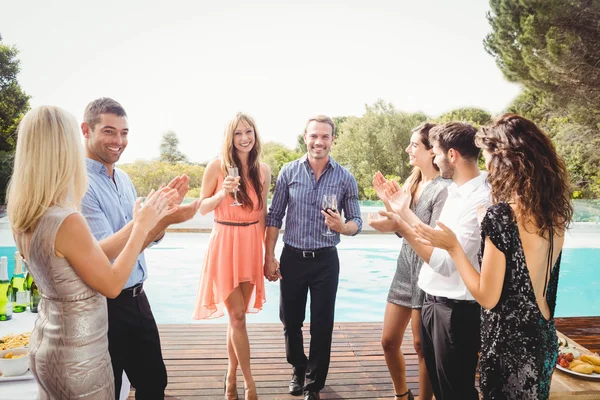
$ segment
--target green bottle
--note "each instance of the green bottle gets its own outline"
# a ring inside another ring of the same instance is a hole
[[[15,254],[15,267],[13,276],[11,280],[12,291],[13,313],[20,313],[25,311],[27,307],[28,301],[28,294],[26,282],[24,273],[23,268],[22,259],[18,251]]]
[[[40,294],[37,285],[34,280],[30,272],[29,272],[26,278],[26,285],[28,290],[29,296],[29,300],[30,310],[33,314],[38,312],[38,307],[40,300]],[[27,266],[26,262],[23,263]]]
[[[13,304],[11,300],[12,292],[12,288],[9,280],[8,279],[8,258],[4,256],[0,258],[0,321],[6,321],[12,319],[12,308]]]

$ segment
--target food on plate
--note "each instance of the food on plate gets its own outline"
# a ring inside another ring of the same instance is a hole
[[[3,358],[6,359],[15,359],[27,356],[27,353],[23,354],[18,354],[20,355],[15,354],[8,352],[10,353],[5,354]]]
[[[593,371],[594,373],[594,368],[592,365],[585,363],[581,363],[583,364],[579,364],[572,367],[570,365],[569,369],[575,372],[577,372],[585,374],[592,374]]]
[[[578,359],[581,355],[580,351],[573,347],[567,346],[560,348],[559,353],[559,354],[563,354],[567,355],[568,354],[572,354],[574,359]]]
[[[582,355],[580,358],[581,360],[593,365],[598,366],[600,366],[600,356],[594,355]]]
[[[10,334],[0,338],[0,351],[3,350],[21,347],[27,347],[29,344],[30,332],[25,332],[20,334]]]
[[[562,347],[566,347],[568,344],[567,340],[564,338],[558,338],[558,344],[559,348]]]

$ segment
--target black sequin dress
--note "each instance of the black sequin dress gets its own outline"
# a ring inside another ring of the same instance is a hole
[[[480,388],[484,399],[544,400],[549,398],[550,382],[558,354],[557,338],[554,317],[561,255],[556,261],[547,284],[546,297],[550,311],[550,319],[546,320],[542,314],[537,303],[527,267],[517,224],[512,208],[506,203],[498,203],[488,209],[481,226],[482,236],[480,264],[486,237],[506,256],[506,271],[501,296],[497,305],[491,310],[482,309],[480,369]]]

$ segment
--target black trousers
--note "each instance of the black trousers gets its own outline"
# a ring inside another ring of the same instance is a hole
[[[109,348],[115,380],[115,399],[118,400],[122,382],[123,369],[135,390],[135,396],[137,400],[156,399],[164,399],[164,392],[167,385],[167,375],[165,366],[162,356],[158,329],[145,293],[142,292],[134,298],[132,290],[124,290],[116,299],[107,299],[108,309],[109,329],[108,333],[109,341]]]
[[[314,258],[307,258],[285,246],[280,258],[280,270],[282,277],[280,284],[280,319],[284,327],[287,360],[293,367],[294,373],[300,376],[305,375],[304,390],[317,392],[324,388],[329,366],[334,318],[335,302],[339,277],[339,260],[336,247],[314,254]],[[310,311],[311,315],[310,328],[311,337],[309,355],[307,359],[304,351],[302,328],[305,317],[305,313],[308,289],[311,297]]]
[[[436,400],[475,400],[479,399],[475,384],[475,376],[480,344],[480,317],[481,309],[478,303],[457,303],[450,300],[433,301],[427,296],[421,311],[421,335],[423,355]]]

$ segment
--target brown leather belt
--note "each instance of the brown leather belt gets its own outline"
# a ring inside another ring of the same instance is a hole
[[[260,221],[244,222],[239,222],[223,221],[219,221],[215,219],[214,222],[217,223],[224,225],[231,226],[248,226],[253,225],[258,223]]]

